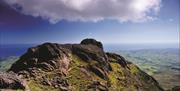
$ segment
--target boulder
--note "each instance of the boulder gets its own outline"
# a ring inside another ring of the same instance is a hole
[[[103,46],[101,42],[97,41],[94,39],[86,39],[82,40],[80,44],[89,45],[89,44],[98,46],[98,47],[103,49]]]
[[[20,89],[24,90],[29,91],[28,88],[29,90],[27,83],[26,85],[26,81],[22,79],[14,73],[6,73],[0,72],[0,89]]]
[[[108,79],[106,71],[105,71],[102,69],[98,67],[92,65],[92,67],[91,65],[89,69],[97,75],[103,79]]]
[[[93,91],[98,91],[96,90],[101,91],[109,91],[107,87],[107,86],[102,85],[99,81],[94,81],[89,85],[88,86],[89,89],[93,89]]]

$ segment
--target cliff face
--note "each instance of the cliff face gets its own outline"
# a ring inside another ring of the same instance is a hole
[[[27,84],[30,90],[35,91],[47,91],[47,90],[51,91],[55,90],[66,91],[163,91],[156,80],[144,72],[140,70],[137,66],[128,61],[121,56],[113,53],[105,53],[103,50],[103,45],[99,42],[93,39],[85,39],[79,44],[64,44],[46,43],[33,48],[29,48],[27,52],[22,56],[20,58],[17,62],[15,62],[9,70],[9,72],[13,72],[17,74],[27,80]]]

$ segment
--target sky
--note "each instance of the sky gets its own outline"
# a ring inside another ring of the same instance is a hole
[[[180,11],[180,0],[95,0],[97,1],[91,0],[0,0],[0,44],[38,44],[46,42],[69,43],[79,43],[82,39],[89,38],[93,38],[102,42],[105,44],[114,44],[131,43],[135,44],[148,43],[179,43],[180,29],[180,19],[179,15]]]

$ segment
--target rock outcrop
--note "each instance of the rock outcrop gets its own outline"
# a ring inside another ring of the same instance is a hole
[[[0,88],[3,89],[22,89],[26,91],[29,91],[29,87],[27,86],[26,81],[20,78],[20,77],[13,73],[6,73],[0,72]]]
[[[103,47],[102,43],[97,41],[94,39],[84,39],[83,42],[82,40],[80,44],[87,45],[95,45],[100,48],[103,49]]]
[[[42,90],[42,91],[46,90],[54,91],[52,90],[69,91],[98,91],[96,90],[103,91],[163,91],[163,90],[155,79],[139,69],[137,66],[128,61],[123,57],[119,55],[112,53],[106,53],[103,51],[103,47],[102,43],[93,39],[85,39],[79,44],[66,44],[46,43],[33,48],[29,48],[27,52],[23,55],[20,58],[17,62],[15,62],[9,70],[9,72],[13,72],[21,76],[28,81],[28,85],[30,90],[37,91]]]

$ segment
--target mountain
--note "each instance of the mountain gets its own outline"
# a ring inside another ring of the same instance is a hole
[[[93,39],[85,39],[79,44],[63,44],[49,43],[45,43],[36,47],[29,48],[27,52],[18,59],[10,68],[7,73],[0,73],[0,89],[23,89],[27,91],[86,91],[164,91],[159,85],[159,83],[152,77],[143,71],[137,66],[129,61],[128,61],[123,57],[114,53],[106,53],[104,52],[102,43]]]

